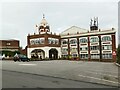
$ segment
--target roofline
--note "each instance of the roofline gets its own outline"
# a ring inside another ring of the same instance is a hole
[[[81,28],[77,26],[74,26],[74,25],[70,27],[64,31],[59,34],[61,34],[73,27],[76,27],[80,29],[86,30],[88,29]]]
[[[116,30],[106,30],[104,31],[92,32],[88,32],[76,34],[66,35],[61,35],[61,38],[66,38],[73,37],[86,36],[96,35],[100,35],[107,34],[116,33]]]
[[[12,39],[4,39],[0,40],[1,41],[18,41],[20,40]]]

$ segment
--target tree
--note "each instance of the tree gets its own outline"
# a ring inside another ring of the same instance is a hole
[[[119,63],[120,65],[120,45],[119,43],[117,50],[117,63]]]
[[[16,53],[19,54],[21,53],[18,51],[12,51],[4,50],[3,49],[2,54],[6,54],[4,55],[7,56],[13,57]]]

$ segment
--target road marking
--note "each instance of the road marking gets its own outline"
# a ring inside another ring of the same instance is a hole
[[[117,83],[118,84],[120,82],[116,82],[112,81],[99,78],[92,77],[83,75],[77,75],[82,77],[89,78],[99,80],[100,80],[113,83]]]
[[[36,66],[36,64],[18,64],[21,65],[32,66]]]
[[[106,75],[112,77],[118,78],[118,76],[111,75],[109,74],[99,73],[88,71],[86,72],[97,74],[102,75]]]
[[[94,70],[94,72],[100,72],[107,73],[111,73],[118,74],[118,70],[117,72],[111,72],[113,71],[109,72],[111,71],[99,70]],[[90,68],[89,70],[91,70]]]

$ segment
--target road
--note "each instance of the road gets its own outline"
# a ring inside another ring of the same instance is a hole
[[[108,63],[102,62],[95,62],[77,61],[59,60],[54,60],[52,61],[40,61],[22,62],[4,61],[2,61],[2,70],[9,71],[14,71],[24,73],[34,74],[38,76],[44,76],[55,77],[64,78],[65,80],[80,81],[95,83],[107,85],[114,86],[118,86],[118,67],[113,63],[106,62]],[[2,73],[2,75],[7,77],[10,78],[10,76],[5,74],[6,73]],[[4,83],[5,81],[2,83]]]
[[[53,77],[41,75],[29,74],[31,73],[27,74],[29,73],[23,73],[12,71],[4,71],[3,69],[3,75],[4,73],[3,80],[3,88],[114,88],[110,86],[101,85],[99,84],[95,84],[83,82],[72,80],[65,79]]]

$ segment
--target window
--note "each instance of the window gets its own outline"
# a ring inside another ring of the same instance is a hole
[[[40,44],[40,40],[35,40],[35,44]]]
[[[38,38],[34,39],[30,39],[30,44],[33,45],[44,44],[44,38]]]
[[[62,51],[68,51],[68,49],[67,48],[63,48]]]
[[[62,43],[63,44],[68,44],[67,40],[63,40]]]
[[[55,44],[59,44],[59,39],[55,39]]]
[[[11,43],[7,43],[7,45],[11,45]]]
[[[77,52],[77,48],[71,48],[70,51],[73,52]]]
[[[59,39],[53,38],[48,38],[48,43],[51,44],[59,44]]]
[[[90,42],[99,42],[99,38],[97,37],[92,37],[90,40]]]
[[[31,42],[31,45],[34,45],[34,40],[31,40],[30,44]]]
[[[90,50],[99,50],[99,46],[90,46]]]
[[[88,59],[88,54],[80,54],[80,58],[83,59]]]
[[[81,52],[83,50],[88,50],[88,47],[80,47]]]
[[[70,39],[70,44],[76,44],[77,42],[77,40],[76,39],[72,39],[71,41]]]
[[[110,45],[104,45],[103,47],[102,45],[102,50],[112,50],[112,46]]]
[[[112,54],[111,53],[109,54],[102,54],[102,58],[105,59],[112,59]]]
[[[80,43],[87,43],[89,41],[85,38],[81,38],[83,39],[80,39]]]
[[[72,57],[77,57],[77,54],[73,54]]]
[[[52,38],[48,38],[48,43],[51,44],[55,44],[55,40]]]
[[[68,58],[68,55],[62,55],[62,58]]]
[[[99,59],[100,57],[100,55],[98,54],[91,54],[91,59]]]
[[[110,36],[104,36],[103,38],[102,36],[102,41],[111,41],[112,40]]]
[[[68,49],[67,48],[63,48],[61,49],[62,53],[63,54],[65,55],[68,54]]]

